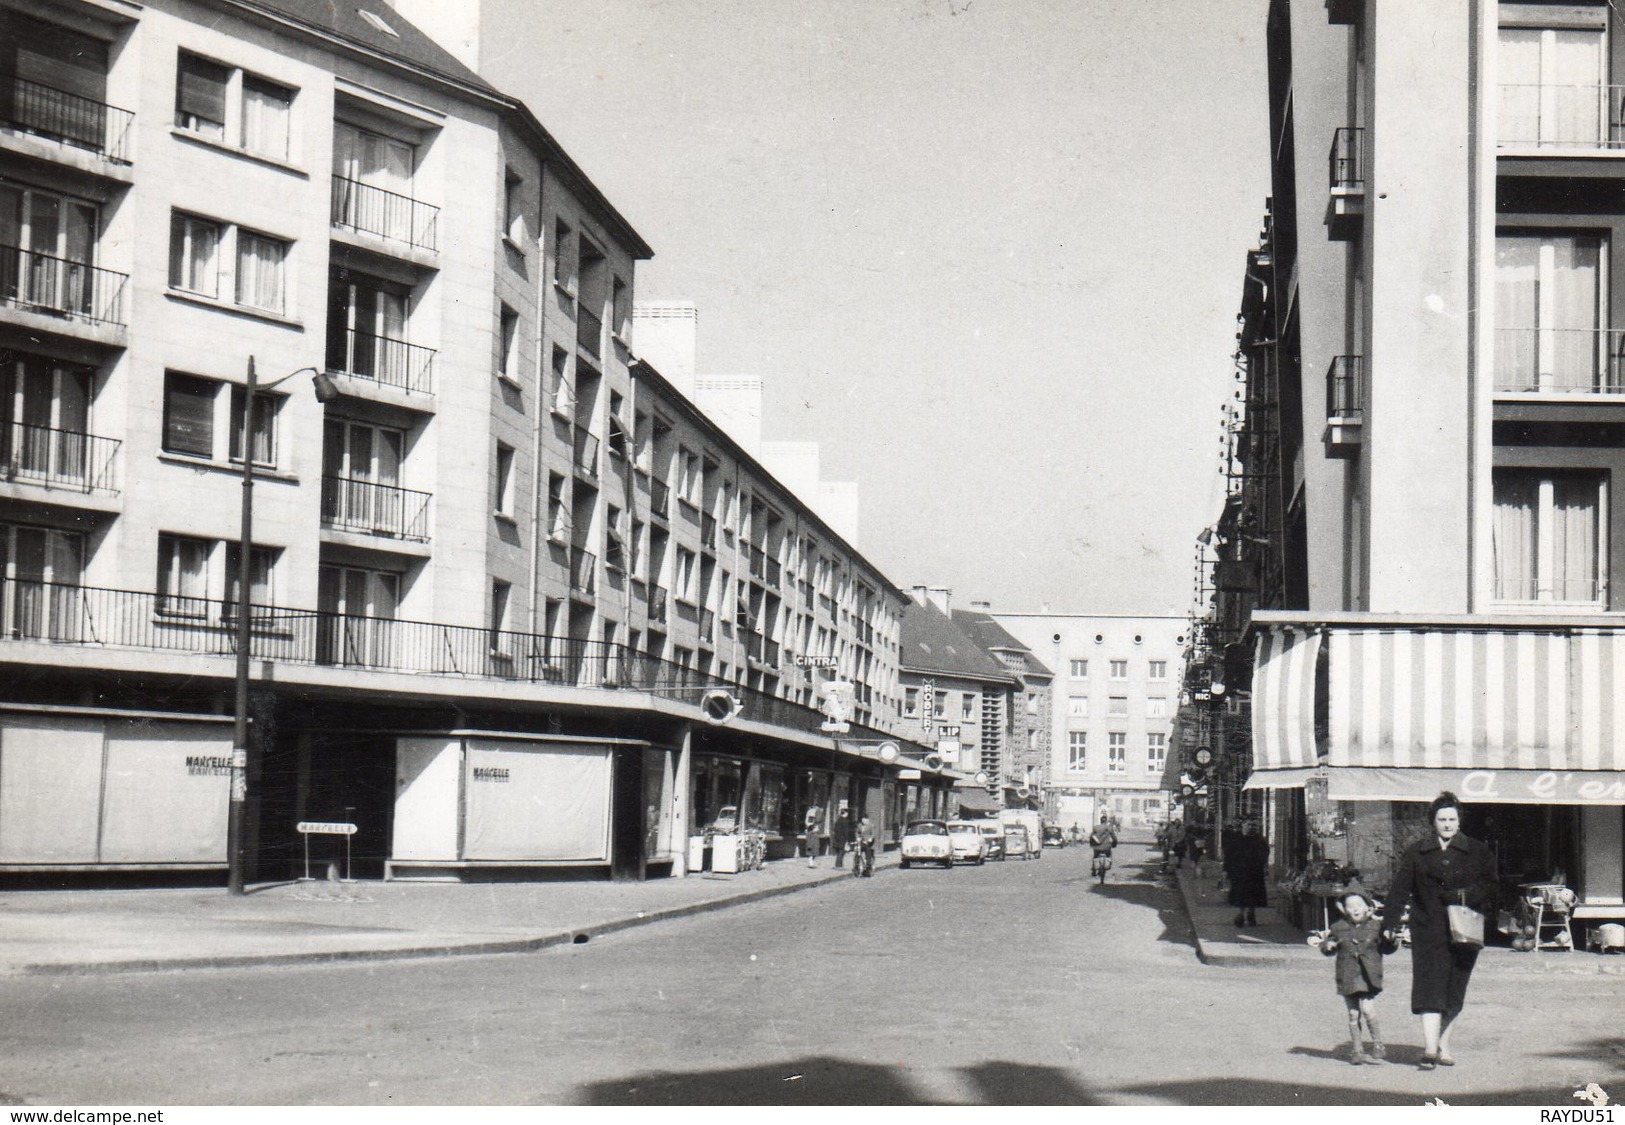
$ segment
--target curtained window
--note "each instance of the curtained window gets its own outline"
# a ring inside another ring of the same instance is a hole
[[[176,127],[214,139],[222,141],[225,137],[227,90],[232,70],[224,66],[192,55],[182,54],[179,59],[176,104]]]
[[[220,223],[177,212],[172,215],[171,240],[170,284],[173,288],[213,298],[219,294],[219,247],[223,228]]]
[[[1606,328],[1604,273],[1607,244],[1601,237],[1586,235],[1502,235],[1497,238],[1495,367],[1497,387],[1504,391],[1586,392],[1618,390],[1618,377]]]
[[[1605,490],[1600,475],[1506,470],[1495,473],[1492,536],[1494,598],[1502,602],[1606,604],[1606,572],[1601,533]]]
[[[240,229],[237,238],[237,304],[280,314],[284,307],[284,263],[287,247],[286,242]]]
[[[289,131],[293,93],[290,89],[258,78],[245,76],[243,83],[243,127],[242,148],[249,152],[279,160],[287,160],[289,153]]]

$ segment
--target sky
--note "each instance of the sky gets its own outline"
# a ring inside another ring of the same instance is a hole
[[[1246,251],[1257,243],[1269,186],[1263,0],[485,0],[481,73],[528,106],[656,252],[634,278],[637,302],[691,301],[699,307],[699,373],[763,377],[763,438],[819,441],[824,479],[858,481],[861,507],[856,547],[896,585],[950,585],[957,606],[981,599],[1004,611],[1182,613],[1191,605],[1194,536],[1219,514],[1221,411],[1234,385],[1231,359]]]

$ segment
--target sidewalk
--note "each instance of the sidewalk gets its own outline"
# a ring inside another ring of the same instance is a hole
[[[538,950],[668,918],[680,917],[851,879],[850,867],[836,870],[826,855],[815,870],[799,859],[776,860],[759,871],[731,875],[707,873],[636,883],[570,881],[531,883],[300,882],[266,885],[236,897],[221,888],[33,891],[0,891],[0,974],[118,972],[386,959]],[[877,873],[897,865],[894,853],[877,858]]]
[[[1208,861],[1200,878],[1191,868],[1178,869],[1173,873],[1193,928],[1198,957],[1204,964],[1226,966],[1299,964],[1319,967],[1324,955],[1307,944],[1307,933],[1290,924],[1271,906],[1255,911],[1259,925],[1242,929],[1233,925],[1236,909],[1228,904],[1226,892],[1218,891],[1219,865]],[[1625,975],[1625,955],[1543,951],[1525,953],[1493,945],[1482,952],[1479,965],[1495,972],[1540,975],[1554,973],[1579,975],[1590,974]]]

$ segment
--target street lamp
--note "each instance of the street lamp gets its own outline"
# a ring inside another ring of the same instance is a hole
[[[255,359],[248,357],[241,436],[242,474],[241,518],[238,554],[234,731],[230,776],[230,795],[227,831],[228,893],[243,895],[245,858],[244,815],[247,794],[248,740],[248,696],[250,667],[253,491],[255,477],[253,440],[256,397],[260,390],[270,390],[299,375],[312,374],[317,399],[324,403],[334,400],[338,392],[332,380],[315,367],[302,367],[261,387],[257,381]]]

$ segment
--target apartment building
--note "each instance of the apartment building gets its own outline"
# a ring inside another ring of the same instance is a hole
[[[1185,618],[1167,616],[993,611],[992,618],[1031,651],[1044,653],[1053,669],[1049,781],[1055,821],[1069,828],[1074,822],[1084,828],[1109,811],[1125,825],[1138,828],[1159,824],[1169,816],[1171,797],[1165,782],[1175,713],[1179,703],[1187,625]]]
[[[305,849],[333,852],[336,838],[299,832],[299,824],[349,825],[358,875],[469,874],[496,868],[600,867],[623,879],[685,870],[689,841],[726,805],[790,848],[804,808],[836,791],[884,810],[896,771],[871,752],[899,720],[898,625],[904,599],[878,571],[633,353],[630,327],[635,265],[653,251],[521,102],[497,91],[391,6],[221,0],[0,0],[0,594],[0,872],[215,869],[225,865],[228,808],[240,800],[251,877],[286,877]],[[242,587],[249,596],[249,745],[234,748],[231,718]],[[836,746],[820,709],[827,680],[853,684],[849,739]],[[743,706],[717,708],[708,724],[699,704],[716,687]]]
[[[969,609],[952,609],[953,622],[974,642],[1003,666],[1014,679],[1017,687],[1009,702],[1009,729],[1001,775],[1019,788],[1042,795],[1043,809],[1053,819],[1057,809],[1052,790],[1052,697],[1053,673],[1033,651],[992,616],[990,602],[972,601]]]
[[[1466,829],[1495,845],[1504,883],[1568,881],[1594,916],[1625,913],[1625,742],[1615,722],[1625,590],[1625,506],[1618,504],[1622,287],[1614,278],[1622,230],[1625,135],[1620,96],[1625,43],[1614,6],[1599,2],[1275,0],[1268,15],[1273,209],[1244,282],[1237,391],[1242,402],[1230,497],[1215,539],[1221,622],[1239,598],[1251,603],[1250,791],[1264,797],[1283,867],[1322,857],[1355,863],[1381,887],[1397,845],[1420,831],[1423,803],[1448,788],[1471,804]]]

